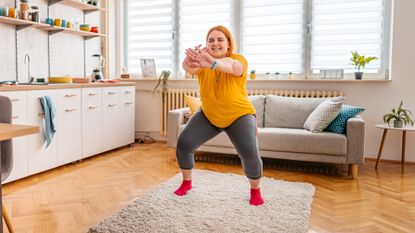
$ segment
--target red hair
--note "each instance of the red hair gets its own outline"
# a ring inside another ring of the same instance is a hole
[[[221,25],[219,25],[214,27],[213,27],[210,29],[209,30],[206,37],[206,41],[208,40],[209,34],[213,31],[219,31],[223,33],[226,37],[228,41],[229,45],[229,49],[227,53],[226,52],[226,56],[230,56],[231,54],[235,52],[236,48],[236,44],[234,39],[230,31],[225,27]]]

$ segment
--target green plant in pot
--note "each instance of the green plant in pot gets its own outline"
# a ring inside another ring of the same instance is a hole
[[[412,119],[412,114],[410,110],[403,108],[403,101],[401,101],[400,105],[397,107],[392,109],[390,113],[385,114],[383,117],[384,122],[389,124],[388,125],[390,126],[390,121],[394,120],[393,123],[394,127],[397,128],[402,128],[403,126],[404,125],[409,124],[413,125],[414,123]]]
[[[252,69],[250,72],[250,79],[253,79],[251,80],[256,79],[256,70]]]
[[[156,85],[153,90],[153,94],[155,94],[156,91],[159,86],[161,85],[162,91],[162,93],[168,92],[167,91],[168,86],[167,83],[171,72],[169,71],[164,70],[161,74],[158,79],[158,81]]]
[[[357,80],[361,80],[363,76],[363,71],[360,70],[363,68],[365,68],[366,65],[372,61],[379,59],[376,57],[365,57],[364,55],[360,55],[357,51],[351,51],[352,56],[350,59],[350,60],[355,67],[355,68],[357,71],[358,72],[354,72],[356,81]]]

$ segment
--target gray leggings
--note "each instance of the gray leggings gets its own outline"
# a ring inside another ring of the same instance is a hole
[[[223,131],[225,131],[236,149],[240,158],[241,158],[245,174],[249,179],[257,179],[261,178],[263,165],[258,149],[258,144],[256,134],[256,120],[254,115],[243,115],[226,128],[219,128],[210,123],[202,111],[197,111],[189,121],[188,124],[178,138],[176,155],[180,168],[184,170],[189,170],[193,168],[194,164],[194,153],[197,148],[210,139],[214,137]]]

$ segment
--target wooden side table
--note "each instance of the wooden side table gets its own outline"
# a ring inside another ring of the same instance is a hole
[[[383,150],[384,144],[388,131],[389,130],[393,130],[402,131],[402,144],[401,153],[402,157],[401,160],[401,164],[403,165],[405,161],[405,157],[406,137],[406,132],[409,131],[415,131],[415,127],[413,126],[405,126],[402,128],[396,128],[392,127],[387,124],[376,124],[375,127],[378,128],[383,129],[383,135],[381,141],[375,167],[376,170],[381,157],[381,155]]]

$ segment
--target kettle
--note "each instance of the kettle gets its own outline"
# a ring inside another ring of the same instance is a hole
[[[102,68],[104,68],[105,64],[105,59],[102,55],[98,54],[93,54],[92,56],[93,58],[97,58],[95,65],[95,67],[91,75],[91,81],[94,82],[104,79],[103,73],[102,72]]]

